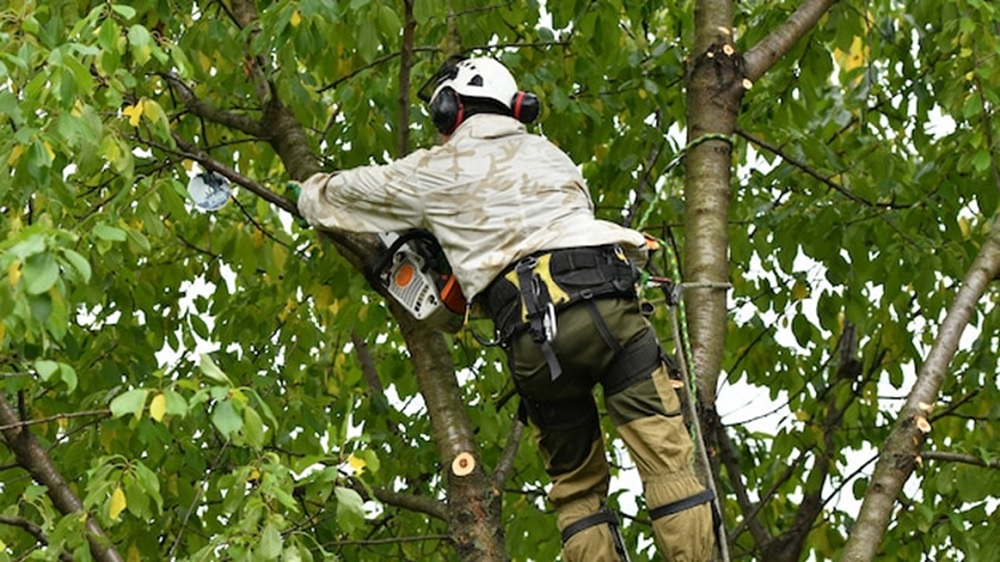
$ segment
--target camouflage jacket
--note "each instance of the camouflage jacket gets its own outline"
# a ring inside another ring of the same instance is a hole
[[[594,217],[594,206],[580,171],[567,155],[543,137],[527,133],[525,127],[513,118],[481,113],[466,120],[442,146],[419,150],[389,164],[368,166],[327,174],[315,174],[304,183],[297,207],[310,224],[321,229],[372,233],[401,231],[418,227],[429,231],[438,239],[464,292],[470,300],[509,264],[535,251],[619,243],[641,267],[645,259],[644,237],[638,232]]]

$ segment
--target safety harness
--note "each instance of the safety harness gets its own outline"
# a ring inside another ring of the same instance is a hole
[[[618,245],[560,249],[532,254],[517,261],[502,272],[478,297],[480,303],[494,321],[499,342],[506,347],[513,337],[527,331],[534,342],[538,343],[547,362],[552,380],[558,379],[562,371],[551,344],[557,332],[557,312],[577,303],[611,296],[634,297],[636,293],[635,285],[639,279],[639,272]],[[597,325],[604,328],[602,335],[608,330],[602,321]]]
[[[624,348],[616,339],[601,315],[595,301],[600,298],[617,297],[636,298],[640,274],[619,245],[600,246],[552,250],[533,254],[519,260],[504,270],[476,299],[494,321],[501,346],[508,346],[513,338],[525,332],[538,344],[545,358],[553,381],[559,378],[562,371],[552,344],[558,329],[556,320],[559,312],[572,305],[585,302],[596,328],[607,345],[615,351],[614,358],[604,371],[609,377],[601,380],[606,396],[611,396],[629,387],[641,378],[648,378],[660,364],[666,364],[669,372],[678,373],[678,367],[671,357],[663,353],[653,329]],[[520,392],[522,400],[518,415],[531,419],[537,426],[563,430],[583,425],[598,414],[592,399],[563,402],[538,402]],[[564,544],[577,534],[594,526],[607,524],[612,535],[615,549],[623,562],[629,561],[616,513],[606,508],[571,523],[560,533]],[[654,520],[681,512],[714,500],[715,496],[710,489],[649,510],[649,515]],[[713,502],[713,519],[719,519]]]

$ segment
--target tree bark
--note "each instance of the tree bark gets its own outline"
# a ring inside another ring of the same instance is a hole
[[[415,374],[431,420],[432,436],[447,475],[447,494],[449,523],[460,560],[472,562],[498,562],[507,560],[501,516],[501,493],[492,484],[491,480],[484,470],[478,454],[474,430],[454,372],[450,351],[443,336],[439,333],[422,326],[393,302],[389,305],[399,322],[402,333],[413,358]],[[474,465],[462,467],[472,471],[462,476],[465,470],[456,473],[452,465],[459,457]]]
[[[974,316],[976,307],[991,282],[1000,272],[1000,213],[994,217],[993,226],[977,257],[970,268],[940,328],[939,333],[918,373],[917,380],[909,395],[879,456],[856,522],[848,538],[841,560],[845,562],[867,562],[875,559],[892,515],[892,510],[906,481],[913,472],[930,427],[928,418],[952,359],[957,351],[961,335]]]
[[[702,0],[696,4],[694,50],[687,77],[688,152],[685,163],[685,206],[684,281],[694,285],[723,284],[729,280],[728,229],[731,173],[731,144],[724,139],[733,134],[743,93],[742,61],[731,44],[732,4],[731,0]],[[684,295],[699,399],[707,407],[714,405],[717,379],[721,370],[726,328],[726,293],[717,289],[707,288],[685,289]]]
[[[29,428],[20,424],[22,420],[3,394],[0,394],[0,425],[10,427],[2,432],[8,445],[15,455],[18,465],[27,471],[37,483],[47,488],[47,494],[55,507],[64,515],[82,513],[86,520],[84,525],[91,552],[95,559],[102,562],[122,562],[122,558],[94,517],[84,511],[83,504],[70,485],[56,467],[46,451],[39,443]]]

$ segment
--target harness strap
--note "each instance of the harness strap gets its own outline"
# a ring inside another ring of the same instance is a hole
[[[539,280],[534,271],[538,263],[537,258],[531,257],[518,262],[515,269],[520,287],[521,297],[527,312],[527,326],[533,341],[539,343],[550,372],[551,380],[555,381],[561,375],[562,370],[551,343],[555,336],[556,328],[556,318],[555,309],[552,303],[547,286]]]
[[[602,524],[607,524],[617,527],[619,523],[617,516],[614,512],[606,509],[582,518],[567,526],[561,534],[564,545],[571,538],[578,533],[589,528]]]
[[[616,355],[624,349],[619,343],[610,330],[602,315],[601,315],[593,298],[587,298],[586,301],[588,310],[595,326],[605,343],[613,350]]]
[[[582,300],[616,296],[635,297],[634,283],[638,280],[638,272],[619,246],[608,245],[553,250],[531,255],[516,262],[503,271],[476,298],[494,321],[500,342],[507,343],[516,334],[532,329],[529,306],[532,291],[537,298],[535,312],[542,324],[536,320],[535,330],[550,330],[553,335],[555,330],[555,313]]]
[[[565,528],[561,534],[563,544],[567,543],[573,536],[582,531],[601,524],[608,524],[614,541],[614,547],[623,562],[629,562],[629,558],[625,546],[624,541],[619,530],[619,523],[617,515],[614,512],[607,509],[603,509],[597,513],[587,516],[576,521]]]
[[[710,490],[704,490],[698,494],[655,508],[649,510],[650,519],[656,519],[675,514],[680,512],[714,500],[716,495]]]
[[[651,377],[653,373],[666,359],[654,330],[648,329],[640,338],[634,341],[617,353],[605,370],[601,380],[606,396],[611,396],[620,392],[636,383]]]

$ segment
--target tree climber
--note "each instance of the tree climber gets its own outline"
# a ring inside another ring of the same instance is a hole
[[[557,510],[565,562],[628,560],[615,515],[606,508],[610,477],[592,388],[602,384],[608,413],[638,468],[660,553],[669,561],[709,560],[713,553],[712,494],[699,483],[689,465],[693,448],[656,334],[641,312],[636,294],[637,267],[646,261],[646,243],[642,233],[594,218],[594,207],[582,175],[573,160],[546,139],[526,132],[525,124],[537,118],[540,104],[533,95],[520,91],[509,70],[492,58],[449,59],[420,91],[436,128],[445,136],[442,144],[389,163],[315,175],[305,182],[297,205],[308,222],[319,229],[372,233],[424,229],[436,236],[464,292],[493,319],[521,400],[521,414],[531,420],[552,486],[548,497]]]

